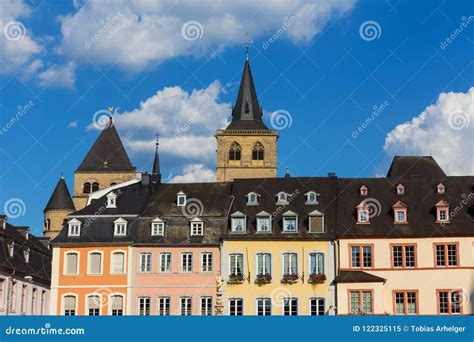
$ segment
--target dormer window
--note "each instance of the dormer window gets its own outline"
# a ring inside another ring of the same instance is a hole
[[[14,253],[14,243],[12,240],[9,244],[8,242],[8,248],[9,256],[12,257],[13,257]]]
[[[277,200],[276,205],[287,205],[288,203],[288,194],[285,192],[279,192],[277,195]]]
[[[444,194],[445,192],[445,186],[441,183],[440,182],[437,186],[437,193],[440,194]]]
[[[262,233],[267,233],[271,232],[271,218],[270,214],[264,211],[260,211],[256,216],[257,218],[257,232]]]
[[[260,195],[254,192],[249,192],[251,193],[247,194],[247,205],[250,206],[258,205],[258,198]]]
[[[24,253],[24,258],[26,263],[29,263],[30,249],[28,248],[26,249],[25,249],[23,253]]]
[[[178,191],[177,198],[177,205],[180,206],[185,206],[186,204],[186,194],[184,192],[180,191],[179,193]]]
[[[107,203],[106,208],[116,208],[116,203],[117,195],[113,192],[109,192],[111,193],[107,194]]]
[[[283,214],[283,232],[292,233],[296,233],[298,230],[298,215],[292,211],[288,211]]]
[[[190,222],[191,234],[189,235],[194,236],[203,236],[204,228],[204,222],[201,220],[197,218],[195,218]]]
[[[368,194],[368,188],[364,185],[363,184],[360,188],[360,196],[367,196]]]
[[[127,230],[127,226],[128,222],[124,219],[122,218],[118,218],[118,219],[114,221],[114,236],[126,236]]]
[[[309,232],[312,233],[324,233],[324,214],[318,211],[319,210],[314,210],[308,214],[309,226]]]
[[[398,201],[392,206],[394,213],[394,223],[397,224],[401,224],[408,223],[407,218],[407,206],[403,203],[404,202]]]
[[[401,184],[399,184],[396,189],[397,189],[397,194],[400,195],[404,195],[405,193],[405,186]]]
[[[308,205],[314,205],[319,204],[318,199],[319,194],[313,191],[311,191],[305,194],[306,198],[306,200],[305,204]]]
[[[245,233],[246,231],[246,215],[240,212],[236,212],[231,215],[231,231],[234,233]]]
[[[151,223],[151,236],[164,236],[164,230],[165,226],[164,222],[160,219],[159,218],[155,218]]]
[[[436,204],[436,223],[449,223],[450,214],[449,211],[449,203],[444,200],[442,200],[437,203]]]
[[[76,220],[75,218],[69,221],[68,222],[68,236],[71,237],[79,237],[80,235],[81,222],[77,219]]]
[[[368,204],[364,201],[363,201],[356,207],[357,211],[357,223],[360,224],[368,224],[370,223],[369,210]]]

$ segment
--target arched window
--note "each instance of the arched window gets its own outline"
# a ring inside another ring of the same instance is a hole
[[[112,182],[111,184],[110,182],[110,186],[113,186],[117,184],[116,182]]]
[[[95,182],[92,184],[92,192],[98,191],[99,189],[99,183]]]
[[[229,160],[241,160],[241,147],[237,142],[233,142],[230,147],[229,152]]]
[[[51,223],[50,219],[47,219],[46,222],[46,230],[48,230],[48,232],[51,228],[50,223],[51,225]]]
[[[264,149],[263,145],[259,142],[256,142],[253,147],[252,154],[252,160],[264,160]]]
[[[87,182],[85,184],[84,182],[83,189],[83,193],[90,193],[91,191],[91,183]]]

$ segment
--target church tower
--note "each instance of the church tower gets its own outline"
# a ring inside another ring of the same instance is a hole
[[[224,129],[219,129],[216,134],[217,144],[217,181],[229,181],[240,178],[269,178],[276,177],[277,171],[277,132],[267,128],[262,119],[263,113],[258,101],[247,54],[239,90],[235,105],[232,111],[232,122]]]
[[[136,174],[135,169],[132,165],[111,118],[110,121],[105,129],[101,132],[99,136],[76,171],[74,177],[74,205],[77,211],[86,206],[88,197],[91,193],[110,186],[134,179]]]
[[[58,235],[62,228],[67,216],[71,213],[75,211],[75,208],[63,176],[61,176],[44,210],[44,237],[52,239]]]

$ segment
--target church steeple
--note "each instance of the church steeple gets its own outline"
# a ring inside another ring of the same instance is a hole
[[[156,146],[154,159],[152,173],[154,175],[161,175],[160,167],[159,154],[159,145],[158,134],[156,140],[155,144]]]
[[[65,220],[69,214],[75,211],[75,207],[63,176],[62,174],[46,206],[44,210],[44,236],[51,239],[57,236],[62,228]]]
[[[262,109],[259,103],[248,57],[248,47],[246,50],[246,57],[239,90],[235,104],[232,111],[232,121],[226,129],[261,129],[268,130],[264,123],[262,118],[263,116]]]

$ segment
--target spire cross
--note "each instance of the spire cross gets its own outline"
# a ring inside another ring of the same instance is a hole
[[[159,133],[156,133],[155,137],[156,135],[156,142],[155,143],[157,148],[158,148],[159,142]]]
[[[246,52],[246,61],[248,61],[248,54],[250,45],[254,42],[251,40],[250,40],[248,32],[245,33],[245,38],[243,42],[245,46]]]

